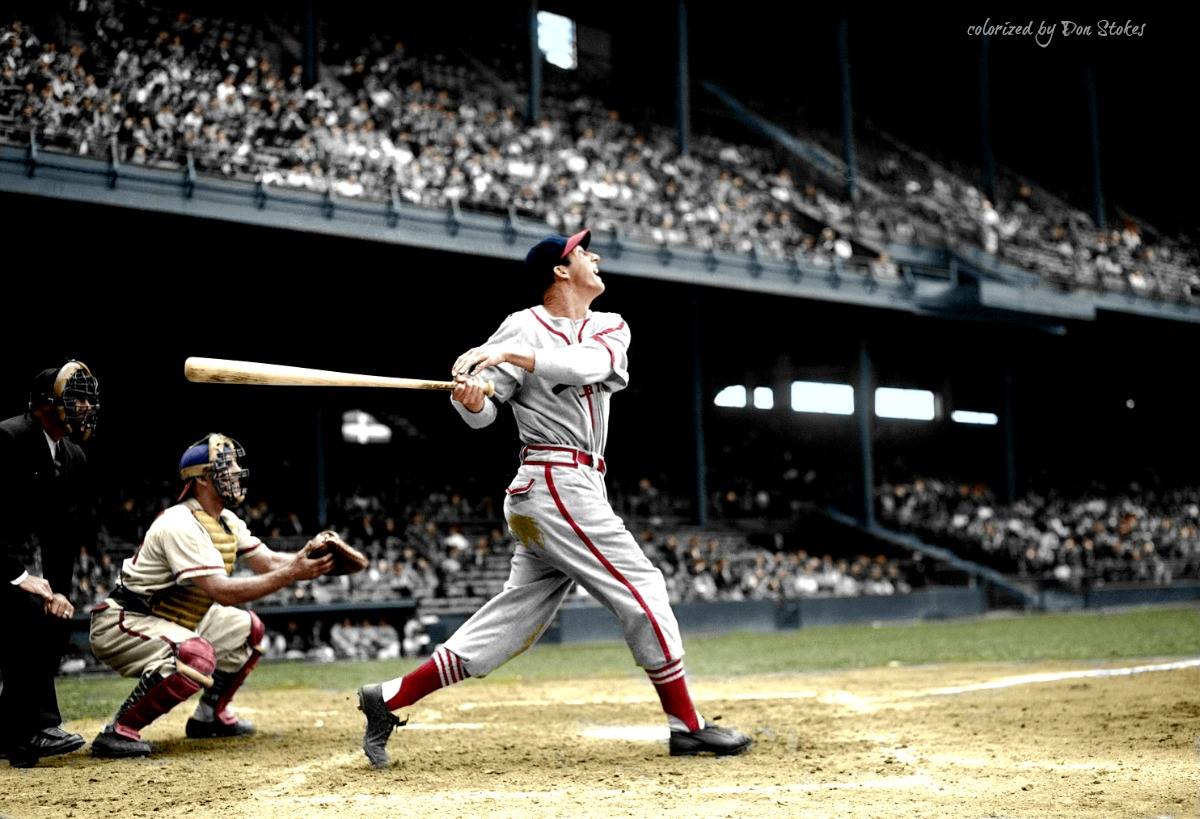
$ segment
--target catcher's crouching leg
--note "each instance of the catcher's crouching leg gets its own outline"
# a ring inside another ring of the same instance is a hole
[[[250,650],[250,656],[241,667],[231,672],[217,670],[213,672],[213,685],[203,693],[196,714],[187,721],[186,736],[194,739],[250,735],[256,732],[253,724],[234,715],[229,709],[232,698],[262,657],[265,632],[265,627],[260,618],[253,612],[248,612],[250,619],[250,633],[247,643]]]
[[[114,758],[144,756],[151,752],[151,747],[141,739],[140,730],[197,692],[204,683],[211,683],[216,661],[212,645],[204,638],[194,637],[179,643],[176,652],[176,670],[165,677],[156,671],[144,674],[131,694],[119,709],[115,718],[93,741],[92,752],[95,756]]]

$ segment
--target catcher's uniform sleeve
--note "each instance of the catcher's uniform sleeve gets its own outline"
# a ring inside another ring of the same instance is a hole
[[[240,558],[250,554],[263,545],[261,539],[251,533],[246,523],[235,514],[226,510],[223,514],[237,540],[236,541],[237,556]]]
[[[566,384],[574,386],[603,383],[615,392],[628,386],[628,350],[631,340],[629,325],[617,314],[603,314],[605,328],[591,334],[580,343],[565,347],[536,350],[534,375],[556,384]]]
[[[221,554],[212,543],[207,533],[198,522],[185,520],[179,525],[165,527],[159,534],[157,544],[172,574],[173,581],[182,585],[190,584],[195,577],[226,574],[226,570]]]
[[[497,416],[496,400],[503,403],[508,401],[522,385],[526,372],[518,366],[506,363],[479,371],[478,376],[485,380],[490,380],[494,383],[495,395],[491,398],[485,397],[483,407],[480,412],[474,413],[458,402],[451,399],[452,406],[469,426],[476,429],[485,427],[491,424]],[[525,311],[509,315],[501,325],[484,344],[488,345],[514,343],[532,346],[527,322],[522,315]]]

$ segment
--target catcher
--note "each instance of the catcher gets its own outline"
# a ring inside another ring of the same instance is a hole
[[[178,503],[162,513],[151,526],[141,547],[122,564],[121,581],[106,601],[92,610],[90,641],[96,657],[123,675],[140,679],[135,688],[91,746],[93,755],[101,757],[138,757],[152,752],[138,731],[201,689],[205,689],[185,731],[189,738],[231,737],[254,733],[252,724],[235,716],[229,709],[231,699],[259,660],[265,629],[257,614],[234,606],[258,599],[299,580],[360,570],[367,560],[331,532],[321,532],[296,553],[278,553],[265,546],[229,508],[244,501],[247,471],[239,464],[245,453],[236,440],[214,432],[186,449],[178,467],[185,484]],[[257,574],[253,577],[230,577],[239,557]]]

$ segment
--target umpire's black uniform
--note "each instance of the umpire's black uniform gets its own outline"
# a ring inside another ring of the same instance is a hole
[[[44,600],[13,585],[33,564],[34,550],[40,550],[42,575],[50,584],[52,591],[71,598],[73,568],[81,546],[94,540],[86,483],[86,457],[81,447],[64,436],[57,443],[56,457],[52,457],[48,439],[39,420],[28,413],[0,422],[0,674],[4,682],[0,695],[0,750],[12,754],[43,731],[61,725],[54,678],[69,635],[69,622],[44,613]]]

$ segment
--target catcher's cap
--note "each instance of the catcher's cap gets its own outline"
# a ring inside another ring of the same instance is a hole
[[[585,229],[569,237],[561,235],[548,236],[531,248],[525,259],[525,269],[540,279],[544,279],[547,285],[553,282],[553,268],[559,265],[578,245],[586,249],[590,246],[591,229]]]
[[[245,456],[245,452],[237,441],[219,433],[211,433],[186,449],[179,463],[180,477],[186,482],[180,497],[180,501],[192,490],[194,478],[205,477],[211,479],[218,493],[225,504],[232,506],[240,505],[245,499],[245,482],[249,475],[249,470],[242,468],[238,460]]]
[[[180,460],[179,467],[181,478],[186,479],[200,476],[223,460],[222,456],[244,457],[244,451],[237,441],[219,433],[211,433],[187,448]]]
[[[180,460],[179,467],[181,475],[185,473],[192,474],[198,467],[201,472],[210,465],[209,447],[207,439],[202,442],[190,446],[185,452]]]

